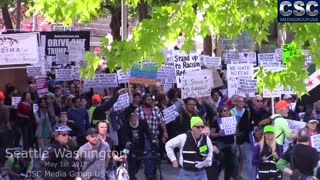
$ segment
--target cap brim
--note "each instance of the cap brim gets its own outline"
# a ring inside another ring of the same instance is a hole
[[[318,120],[309,120],[308,123],[314,123],[314,122],[318,124],[319,124]]]

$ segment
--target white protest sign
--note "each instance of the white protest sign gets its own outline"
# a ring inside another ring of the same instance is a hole
[[[176,110],[176,106],[174,105],[171,106],[163,110],[164,120],[165,124],[167,124],[175,120],[178,115],[179,117],[179,113]]]
[[[69,62],[73,61],[74,62],[79,62],[84,58],[85,46],[84,41],[70,41],[68,44],[68,58]]]
[[[316,134],[318,135],[311,136],[311,146],[317,150],[319,153],[320,151],[320,134]]]
[[[129,97],[128,93],[124,93],[126,94],[123,94],[119,96],[117,101],[113,106],[114,111],[119,111],[128,107],[129,107],[130,103],[129,101]]]
[[[240,52],[239,55],[239,61],[242,63],[250,63],[256,65],[256,52]]]
[[[27,67],[27,76],[32,77],[41,76],[42,74],[41,67],[40,67],[30,66],[32,67]]]
[[[181,89],[182,99],[184,99],[188,97],[206,97],[210,96],[211,90],[211,89],[213,86],[213,82],[212,71],[210,70],[199,70],[201,71],[192,72],[188,72],[187,76],[183,79],[182,80],[182,87]]]
[[[12,107],[13,105],[16,109],[18,105],[21,100],[21,97],[12,97]]]
[[[166,80],[172,82],[175,78],[175,67],[172,65],[162,65],[158,71],[157,74],[157,79],[160,80]]]
[[[253,96],[256,91],[257,91],[256,86],[256,79],[246,78],[241,78],[237,79],[239,80],[238,90],[245,93],[253,94]]]
[[[164,83],[163,87],[164,93],[166,93],[172,88],[172,84],[170,83]]]
[[[225,63],[226,64],[232,64],[232,62],[238,62],[239,60],[239,52],[225,52],[224,54],[223,52]]]
[[[197,53],[190,53],[190,55],[184,52],[174,51],[172,53],[174,62],[175,70],[177,85],[178,88],[183,87],[181,86],[182,82],[182,79],[186,76],[187,72],[192,71],[197,71],[201,70],[201,66],[199,54]]]
[[[72,75],[71,69],[57,69],[55,70],[56,74],[56,81],[69,81],[73,80]]]
[[[90,79],[84,79],[83,85],[84,89],[88,89],[89,90],[91,88],[101,88],[100,79],[96,78],[92,79],[92,78]]]
[[[70,63],[68,61],[69,55],[64,53],[57,53],[56,56],[53,57],[53,61],[57,62],[55,63],[58,64],[66,64]]]
[[[211,57],[209,56],[205,58],[204,61],[204,66],[209,67],[214,67],[220,69],[221,69],[221,57]]]
[[[38,104],[33,104],[33,112],[36,113],[39,109],[39,108]]]
[[[97,74],[97,78],[100,80],[101,86],[102,87],[118,87],[117,73],[110,73],[106,74]]]
[[[130,78],[130,74],[131,72],[132,71],[128,70],[125,72],[124,72],[121,70],[117,70],[117,76],[119,85],[120,84],[124,83],[128,83]]]
[[[275,49],[275,56],[277,61],[282,62],[282,49],[281,48],[279,49]]]
[[[72,69],[72,79],[76,80],[80,80],[81,79],[80,76],[80,72],[79,67],[77,67],[73,66]]]
[[[220,130],[222,131],[224,136],[230,135],[234,135],[236,132],[237,120],[235,116],[230,116],[232,117],[218,118],[217,120]]]
[[[0,43],[1,41],[0,47],[1,51],[0,56],[0,64],[2,65],[23,64],[36,64],[38,63],[40,58],[39,56],[39,52],[38,33],[23,33],[5,34],[1,34],[0,32]]]
[[[301,129],[305,127],[306,127],[306,122],[302,122],[294,120],[290,120],[288,119],[289,128],[295,131],[296,133]]]
[[[258,61],[260,66],[269,67],[279,67],[280,65],[280,61],[277,61],[276,58],[275,53],[261,53],[259,54],[258,55]]]
[[[246,78],[253,77],[254,72],[253,68],[253,64],[228,64],[227,67],[227,72],[228,90],[228,96],[230,99],[232,95],[237,94],[241,96],[245,96],[245,93],[239,91],[238,88],[239,82],[238,84],[238,79],[241,78]]]
[[[307,66],[311,63],[313,58],[312,57],[311,55],[310,57],[310,51],[308,50],[303,50],[305,58],[305,66]]]

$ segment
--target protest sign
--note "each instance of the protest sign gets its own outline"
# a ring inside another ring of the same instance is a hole
[[[224,84],[219,73],[216,68],[212,67],[211,68],[207,68],[212,71],[213,81],[213,88],[220,87],[224,85]]]
[[[59,81],[69,81],[73,80],[72,76],[72,72],[71,69],[56,69],[55,71],[56,75],[56,79],[54,80]]]
[[[288,119],[289,128],[295,131],[296,133],[301,129],[305,127],[306,127],[306,122],[302,122],[294,120],[290,120]]]
[[[171,106],[163,110],[164,121],[166,125],[167,124],[175,120],[178,115],[179,117],[179,113],[176,110],[176,106],[174,105]]]
[[[205,56],[203,60],[203,65],[207,67],[214,67],[220,69],[221,69],[221,57],[215,57]]]
[[[129,82],[133,84],[143,84],[156,85],[157,81],[157,65],[152,63],[144,63],[142,64],[136,64],[132,65],[131,70]]]
[[[285,44],[282,49],[282,63],[285,64],[286,64],[289,58],[293,57],[298,55],[298,50],[295,43],[291,43],[289,44]]]
[[[117,73],[106,73],[108,74],[100,73],[102,74],[97,74],[97,78],[99,79],[101,86],[102,87],[118,87]]]
[[[164,93],[166,93],[172,88],[172,84],[170,83],[166,83],[168,82],[164,83],[163,87]]]
[[[269,67],[279,67],[280,65],[280,61],[278,61],[277,62],[275,53],[262,53],[258,54],[258,61],[260,66]]]
[[[114,111],[119,111],[128,107],[129,107],[130,103],[129,101],[129,97],[128,93],[124,93],[126,94],[123,94],[119,96],[117,101],[113,106]]]
[[[245,93],[239,91],[238,88],[239,82],[238,84],[238,79],[241,78],[252,78],[253,76],[253,64],[228,64],[227,67],[227,72],[228,90],[228,97],[230,98],[233,96],[231,95],[237,94],[244,97],[246,96]],[[250,96],[252,96],[252,93],[249,93]]]
[[[311,136],[311,146],[317,150],[319,153],[320,151],[320,134],[315,135]]]
[[[37,77],[36,80],[36,88],[38,95],[43,95],[47,93],[48,91],[47,82],[46,77]]]
[[[21,97],[12,97],[12,104],[11,105],[15,107],[16,109],[18,105],[21,100]]]
[[[128,83],[129,81],[131,71],[129,70],[128,70],[125,72],[124,72],[121,70],[117,70],[117,76],[119,85],[120,84],[124,83]]]
[[[178,87],[180,88],[182,83],[182,79],[187,75],[187,72],[192,71],[197,71],[201,70],[201,66],[199,54],[195,53],[190,53],[190,55],[189,55],[186,53],[185,52],[173,51],[173,56],[176,76],[177,86]]]
[[[237,120],[235,116],[230,116],[232,117],[218,118],[217,121],[220,129],[223,133],[223,136],[234,135],[236,132]]]
[[[38,33],[23,33],[5,34],[1,34],[0,32],[0,39],[1,43],[0,48],[1,51],[0,56],[0,64],[3,65],[24,64],[34,64],[38,63],[40,58],[39,56],[39,52]]]
[[[28,77],[32,77],[41,76],[42,74],[41,67],[29,66],[31,67],[27,67],[27,75]]]
[[[80,74],[80,72],[79,67],[77,67],[73,66],[71,70],[72,72],[72,79],[76,80],[80,80],[81,79]]]
[[[101,88],[102,84],[101,86],[100,79],[96,77],[97,78],[94,78],[84,79],[83,85],[84,89],[88,89],[89,90],[91,88]]]
[[[277,61],[282,62],[282,49],[275,49],[275,57]]]
[[[73,62],[77,64],[79,64],[82,59],[83,59],[85,51],[89,51],[90,45],[90,31],[69,31],[61,32],[54,31],[50,32],[41,32],[40,35],[43,48],[44,46],[46,56],[51,59],[57,64],[69,64]]]
[[[239,52],[225,52],[223,53],[224,57],[225,64],[234,64],[231,62],[238,62],[239,60]]]
[[[303,50],[305,58],[305,66],[307,66],[311,63],[313,58],[312,57],[311,55],[310,57],[310,51],[308,50]]]
[[[239,81],[238,90],[245,93],[251,93],[249,94],[255,93],[257,89],[256,88],[256,79],[244,78],[240,78],[238,79]]]
[[[189,72],[188,72],[187,76],[182,79],[182,87],[181,89],[182,99],[184,99],[188,97],[206,97],[210,96],[211,90],[211,89],[213,86],[213,82],[212,71],[208,70],[199,70],[201,71]]]
[[[242,63],[248,63],[256,65],[256,52],[240,52],[239,55],[239,62]]]
[[[173,65],[162,65],[158,71],[157,74],[157,79],[160,80],[168,81],[173,82],[173,81],[175,78],[175,69]]]
[[[33,106],[33,112],[36,113],[39,109],[39,108],[38,104],[34,103]]]

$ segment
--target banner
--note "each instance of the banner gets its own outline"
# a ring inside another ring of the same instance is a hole
[[[122,94],[119,96],[117,101],[113,106],[114,111],[119,111],[128,107],[129,107],[130,104],[129,99],[129,94],[127,93],[123,94]]]
[[[234,135],[236,132],[237,120],[235,116],[230,116],[232,117],[218,118],[217,120],[220,130],[223,132],[223,136],[232,135]]]
[[[156,85],[157,81],[157,73],[158,69],[157,68],[157,64],[153,63],[145,63],[141,64],[133,64],[131,68],[131,70],[129,82],[133,84],[143,84]]]
[[[45,53],[48,60],[49,61],[55,62],[57,64],[70,64],[73,62],[78,63],[83,59],[85,51],[89,51],[90,49],[90,32],[88,31],[71,31],[59,32],[56,31],[52,32],[42,32],[40,33],[41,37],[41,41],[43,44],[44,49],[45,47]]]
[[[182,86],[181,91],[182,99],[184,99],[190,97],[195,97],[193,98],[200,97],[209,97],[211,94],[211,89],[213,86],[213,82],[212,71],[210,70],[199,70],[201,71],[189,72],[188,71],[188,75],[183,79],[182,80]]]
[[[171,106],[163,110],[164,121],[166,125],[167,124],[175,120],[178,115],[179,117],[179,113],[176,110],[176,106],[174,105]]]
[[[0,34],[0,64],[3,65],[24,64],[37,64],[39,61],[39,52],[38,33],[15,33],[13,34]]]
[[[128,83],[130,78],[130,74],[131,72],[132,71],[128,70],[125,72],[124,72],[121,70],[117,70],[117,76],[119,85],[120,84]]]
[[[187,72],[193,71],[197,71],[201,70],[201,66],[200,57],[198,53],[190,53],[190,55],[186,54],[188,53],[178,51],[174,51],[172,52],[173,56],[175,71],[176,79],[177,83],[177,87],[180,88],[182,87],[182,80],[187,74]]]
[[[235,94],[245,97],[245,93],[239,91],[238,88],[239,82],[238,84],[238,79],[241,78],[252,78],[254,73],[253,68],[253,64],[228,64],[227,67],[227,72],[228,90],[228,97],[230,98]]]
[[[311,137],[311,146],[317,150],[319,153],[320,151],[320,134],[312,136]]]

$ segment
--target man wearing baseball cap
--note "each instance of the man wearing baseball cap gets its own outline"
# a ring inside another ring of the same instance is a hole
[[[166,150],[168,158],[170,159],[174,168],[178,168],[180,163],[180,167],[179,179],[188,180],[199,179],[204,180],[208,180],[205,168],[212,165],[213,149],[212,143],[209,137],[202,134],[202,129],[203,131],[204,125],[203,121],[200,117],[196,117],[196,116],[191,118],[190,124],[191,130],[186,133],[177,136],[166,143]],[[180,155],[179,164],[174,152],[174,148],[179,148]]]
[[[284,143],[284,138],[288,138],[286,139],[291,140],[293,139],[293,135],[291,133],[288,122],[284,117],[287,117],[288,115],[290,104],[288,104],[285,100],[281,100],[277,102],[275,107],[276,111],[276,114],[272,115],[271,118],[273,120],[273,124],[275,131],[276,142],[280,145],[283,145]]]

